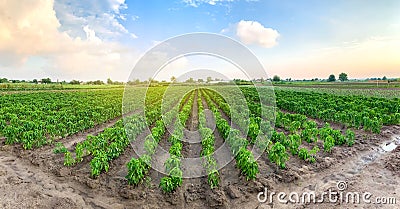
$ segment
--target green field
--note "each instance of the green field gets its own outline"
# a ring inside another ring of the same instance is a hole
[[[115,170],[123,170],[124,187],[133,190],[146,184],[157,185],[156,189],[163,194],[175,194],[187,180],[188,171],[185,159],[189,155],[201,159],[201,164],[209,190],[214,191],[220,189],[226,174],[221,169],[221,161],[215,154],[221,143],[226,143],[226,147],[243,182],[252,182],[260,178],[265,169],[273,169],[278,173],[293,169],[293,159],[297,159],[297,164],[307,166],[320,165],[320,158],[329,156],[337,149],[346,149],[360,143],[356,133],[362,132],[365,137],[381,134],[382,129],[400,125],[400,102],[398,89],[380,89],[304,88],[297,86],[268,86],[198,85],[194,86],[182,85],[151,87],[150,88],[129,86],[125,89],[118,86],[70,86],[60,89],[41,89],[17,91],[0,96],[0,136],[5,147],[12,146],[19,150],[40,150],[47,147],[52,150],[51,159],[58,159],[59,166],[77,172],[77,178],[103,179],[117,174]],[[151,179],[154,174],[152,167],[160,154],[160,147],[165,148],[168,156],[161,164],[163,174],[161,178]],[[187,136],[187,130],[198,131],[200,143],[195,149],[184,140]],[[140,156],[132,156],[132,148],[139,144]],[[80,174],[76,169],[86,166],[91,172]],[[71,144],[69,140],[81,135],[86,137]],[[215,121],[215,130],[209,125],[212,117]],[[88,134],[91,129],[100,129],[96,134]],[[259,157],[267,162],[260,164]]]

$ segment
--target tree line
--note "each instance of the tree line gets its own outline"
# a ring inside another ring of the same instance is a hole
[[[338,79],[335,78],[337,77],[333,74],[329,75],[330,76],[326,79],[322,79],[316,78],[310,80],[304,79],[301,81],[321,81],[334,82],[339,81],[344,82],[349,80],[347,73],[346,73],[343,72],[338,75]],[[400,78],[398,79],[395,78],[389,79],[385,76],[381,77],[383,78],[368,78],[364,80],[374,80],[391,81],[400,81]],[[291,77],[284,80],[282,79],[277,75],[274,75],[272,79],[269,80],[272,80],[274,82],[288,81],[292,81]]]

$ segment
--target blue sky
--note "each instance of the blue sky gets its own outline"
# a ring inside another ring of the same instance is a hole
[[[111,79],[125,81],[137,60],[148,50],[156,44],[169,38],[190,32],[209,32],[224,35],[240,42],[254,52],[264,67],[269,76],[277,74],[284,78],[326,78],[332,73],[347,72],[350,78],[381,77],[400,77],[400,17],[400,1],[394,0],[375,1],[371,0],[329,0],[325,1],[313,0],[303,1],[287,0],[283,1],[273,0],[177,0],[173,1],[113,0],[85,1],[47,0],[17,2],[12,0],[0,2],[0,9],[0,76],[17,79],[31,79],[45,77],[63,80],[80,79],[78,80]],[[195,68],[201,61],[189,58],[184,58],[173,65],[173,71],[163,73],[167,76]],[[225,68],[218,65],[226,73],[231,72],[230,77],[236,77],[228,64]]]

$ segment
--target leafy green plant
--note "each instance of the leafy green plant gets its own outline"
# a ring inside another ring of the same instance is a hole
[[[301,137],[299,135],[295,134],[288,136],[289,140],[289,145],[290,151],[292,154],[293,155],[297,155],[299,147],[301,143]]]
[[[170,148],[169,153],[174,156],[181,157],[182,143],[173,143]]]
[[[171,157],[166,160],[165,164],[166,172],[168,173],[173,169],[177,167],[180,167],[181,165],[181,161],[179,157],[172,155]]]
[[[256,120],[252,117],[251,116],[250,121],[248,129],[248,135],[250,138],[253,144],[256,139],[259,133],[259,126]]]
[[[109,166],[107,155],[108,154],[102,151],[98,151],[95,155],[95,157],[91,160],[90,164],[91,170],[91,175],[94,177],[96,177],[100,175],[100,174],[103,170],[107,172],[108,172]]]
[[[316,154],[319,150],[318,146],[314,146],[312,150],[309,150],[305,148],[301,148],[299,151],[298,155],[302,160],[307,161],[311,163],[314,163],[316,161],[315,156]]]
[[[309,151],[305,148],[301,148],[298,153],[299,158],[301,158],[303,160],[307,160],[310,156],[310,155]]]
[[[208,173],[208,175],[207,179],[209,186],[210,184],[211,189],[217,188],[219,186],[220,178],[218,170],[214,169],[212,170]]]
[[[301,122],[299,121],[292,121],[290,124],[289,131],[293,134],[298,132],[298,131],[301,127]]]
[[[68,152],[68,149],[62,144],[64,143],[59,142],[58,143],[57,142],[53,151],[54,154],[64,153]]]
[[[66,166],[70,166],[74,165],[75,161],[72,157],[70,152],[68,151],[64,153],[64,165]]]
[[[381,130],[382,126],[382,120],[377,118],[378,117],[374,117],[372,121],[371,128],[372,132],[376,134],[379,134]]]
[[[324,142],[323,147],[324,145],[324,151],[326,152],[330,152],[331,150],[335,145],[335,140],[332,136],[328,135],[325,139]]]
[[[314,146],[312,150],[311,149],[309,153],[310,153],[309,161],[312,163],[314,163],[316,160],[316,155],[320,150],[318,146]]]
[[[151,134],[147,136],[144,143],[144,149],[148,155],[153,155],[155,152],[155,150],[158,145],[157,141],[153,138],[153,134],[152,136]]]
[[[345,136],[342,135],[340,130],[333,130],[332,132],[331,130],[331,135],[335,140],[335,144],[338,145],[343,145],[346,141],[346,140]]]
[[[346,143],[348,146],[352,146],[354,144],[355,140],[355,135],[353,131],[349,129],[346,131]]]
[[[173,179],[171,177],[167,176],[166,176],[162,178],[161,178],[160,182],[160,186],[162,190],[166,193],[170,193],[175,189]]]
[[[236,156],[236,158],[237,166],[241,169],[242,173],[246,176],[246,180],[248,180],[255,179],[257,174],[259,173],[258,166],[258,165],[253,156],[251,152],[244,147],[242,147]]]
[[[285,162],[290,158],[286,152],[286,148],[280,142],[276,142],[271,148],[269,151],[268,156],[271,161],[272,162],[277,164],[280,168],[284,169],[286,166]]]
[[[182,185],[182,171],[178,168],[180,167],[175,167],[169,172],[169,176],[163,177],[160,182],[160,186],[162,190],[166,193],[170,193],[176,189],[178,187]]]
[[[134,185],[138,185],[144,178],[148,171],[150,167],[150,160],[151,160],[150,156],[145,154],[146,155],[143,155],[139,158],[138,159],[132,158],[127,165],[128,171],[126,178],[127,179],[129,184]]]
[[[75,154],[76,152],[75,161],[77,162],[81,162],[83,159],[84,150],[85,150],[87,143],[77,143],[77,144],[75,148]]]

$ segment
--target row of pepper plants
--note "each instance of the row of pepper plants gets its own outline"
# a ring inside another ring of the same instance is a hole
[[[330,152],[333,146],[345,144],[352,146],[354,142],[354,132],[349,129],[347,130],[345,135],[339,130],[334,130],[327,124],[322,128],[318,129],[317,124],[313,120],[308,120],[306,116],[299,114],[284,113],[280,111],[276,111],[276,117],[275,126],[289,131],[288,135],[282,132],[277,132],[271,125],[270,121],[261,118],[261,108],[266,108],[263,110],[272,110],[265,105],[259,103],[260,99],[256,96],[244,93],[251,113],[248,135],[251,141],[256,143],[257,147],[261,149],[265,149],[270,160],[275,163],[281,168],[285,168],[285,163],[289,158],[287,151],[288,149],[293,155],[297,155],[302,159],[312,163],[316,161],[315,156],[319,150],[319,146],[315,146],[310,150],[301,146],[303,140],[307,141],[308,143],[317,142],[318,137],[323,140],[324,151]],[[221,98],[215,100],[218,104],[224,102]],[[215,92],[210,92],[216,97],[221,97]],[[230,96],[235,97],[235,94],[232,90]],[[268,118],[273,118],[267,111]],[[226,107],[226,104],[221,105]]]
[[[220,175],[217,168],[217,163],[214,157],[215,145],[215,138],[212,130],[206,126],[206,118],[202,101],[202,96],[201,91],[198,91],[198,96],[197,100],[198,108],[199,132],[201,136],[201,143],[202,147],[201,156],[203,160],[203,166],[205,167],[207,174],[207,181],[211,188],[213,189],[219,186],[220,180]]]
[[[189,95],[190,94],[186,94],[180,103],[176,104],[171,110],[161,115],[161,112],[159,112],[156,123],[155,121],[155,126],[151,129],[151,133],[146,136],[144,143],[144,148],[145,154],[144,154],[137,158],[132,158],[127,164],[128,173],[126,177],[128,183],[135,186],[142,182],[149,171],[151,167],[151,161],[152,157],[156,151],[158,145],[166,131],[166,127],[173,123],[182,105],[186,100]],[[175,98],[180,98],[177,94]]]
[[[162,178],[161,177],[160,186],[164,192],[169,193],[176,190],[177,188],[182,185],[182,179],[181,160],[182,156],[181,152],[183,147],[182,140],[184,136],[184,129],[187,121],[190,116],[191,111],[193,106],[195,91],[192,91],[186,95],[190,95],[187,102],[182,102],[183,105],[181,110],[178,115],[178,120],[175,120],[174,129],[173,133],[171,135],[168,140],[171,144],[169,151],[170,157],[166,160],[165,165],[165,170],[168,175]]]
[[[77,143],[74,150],[75,156],[72,155],[72,153],[68,151],[64,153],[64,166],[71,166],[76,164],[82,162],[84,157],[91,155],[92,157],[90,164],[92,177],[97,177],[103,171],[108,171],[109,167],[109,162],[119,157],[130,143],[130,139],[126,136],[126,131],[130,132],[130,136],[134,137],[140,134],[146,126],[145,119],[138,114],[126,117],[125,122],[121,119],[111,127],[106,129],[96,136],[88,135],[86,140]],[[129,126],[129,130],[124,129]],[[124,122],[126,126],[124,127]]]
[[[316,156],[320,149],[317,144],[318,139],[323,140],[323,150],[326,152],[330,152],[334,146],[347,144],[349,146],[353,146],[355,139],[355,133],[350,129],[346,130],[344,135],[341,130],[331,128],[329,123],[325,123],[323,127],[319,128],[316,122],[307,118],[307,116],[301,114],[285,113],[277,109],[275,120],[275,127],[281,128],[289,132],[288,136],[274,131],[271,138],[273,142],[278,142],[291,152],[292,155],[297,155],[304,160],[313,163],[316,161]],[[304,147],[300,147],[303,140],[310,144],[314,144],[313,148],[309,150]],[[250,101],[257,97],[250,94],[246,94],[246,98],[251,98]],[[283,168],[284,164],[282,164]]]
[[[254,143],[258,149],[262,151],[266,151],[267,155],[271,162],[275,163],[282,169],[286,167],[285,163],[289,160],[289,156],[287,153],[287,148],[283,145],[277,140],[271,140],[277,133],[271,125],[270,121],[266,120],[261,120],[258,113],[256,114],[252,111],[250,118],[250,122],[248,131],[248,135],[250,143]],[[208,90],[207,93],[213,96],[212,99],[218,107],[227,106],[224,102],[225,102],[217,92],[218,91],[214,91]],[[238,95],[234,95],[238,92],[228,92],[231,91],[227,89],[223,89],[229,96],[234,98]],[[283,133],[279,133],[280,139],[286,139],[286,135]],[[259,110],[259,108],[255,108],[257,105],[253,105],[248,109],[252,110],[257,109]],[[225,110],[228,108],[221,108],[222,112],[226,113],[232,110]]]
[[[22,144],[24,149],[30,149],[52,143],[56,140],[80,132],[117,117],[121,116],[123,89],[109,89],[105,90],[93,90],[61,92],[43,92],[11,94],[0,97],[0,135],[6,138],[5,144]],[[131,109],[126,110],[131,111],[143,104],[140,100],[133,100],[130,104]],[[153,89],[149,94],[153,95],[159,90]],[[137,93],[145,90],[143,89],[138,89]]]
[[[316,154],[319,150],[319,146],[314,146],[310,151],[305,148],[300,148],[303,139],[304,140],[309,143],[316,143],[319,138],[323,140],[323,147],[325,152],[330,152],[335,145],[341,145],[346,144],[351,147],[354,143],[355,137],[354,131],[347,129],[345,135],[339,130],[332,129],[329,123],[326,123],[323,128],[318,128],[316,122],[307,118],[307,116],[300,114],[284,113],[278,110],[276,110],[275,127],[282,128],[287,131],[289,131],[289,134],[279,133],[274,130],[272,134],[272,142],[278,142],[286,148],[284,149],[289,149],[292,155],[298,155],[301,159],[314,163]],[[259,101],[257,95],[254,95],[254,91],[251,92],[245,91],[250,88],[244,88],[245,95],[248,102],[253,104],[252,106],[256,106],[257,102],[251,103],[254,101]],[[283,163],[280,163],[281,167],[285,167]],[[281,161],[284,161],[285,157],[283,157]],[[250,108],[250,110],[254,110],[254,108]],[[281,156],[285,156],[283,153]]]
[[[229,146],[230,150],[236,161],[236,166],[240,169],[242,174],[246,177],[247,180],[255,179],[258,173],[259,173],[258,164],[254,158],[253,153],[247,149],[249,143],[247,139],[241,137],[241,132],[238,130],[233,128],[229,125],[228,121],[223,118],[218,107],[217,107],[209,94],[211,92],[210,90],[202,89],[202,94],[213,113],[216,121],[216,125],[219,132]]]
[[[354,127],[358,129],[362,128],[367,131],[370,131],[374,133],[379,133],[383,125],[393,125],[400,124],[400,100],[395,98],[393,99],[378,98],[372,97],[366,97],[359,95],[347,95],[345,96],[314,92],[299,92],[293,91],[279,90],[276,91],[277,99],[277,106],[282,109],[306,115],[313,118],[318,118],[328,122],[336,122],[341,123],[349,127]]]
[[[130,116],[126,116],[125,118],[118,120],[116,124],[109,128],[107,128],[102,132],[96,136],[88,135],[86,141],[78,142],[74,149],[75,157],[68,151],[64,153],[64,165],[69,166],[82,162],[83,158],[90,155],[92,156],[90,163],[91,171],[91,175],[96,178],[103,171],[108,171],[109,167],[109,162],[119,157],[124,151],[130,143],[132,141],[147,127],[147,122],[148,120],[139,113]],[[148,106],[156,109],[160,102],[163,95],[153,89],[148,98]],[[179,91],[175,94],[178,95]],[[151,117],[152,115],[147,116]]]
[[[286,167],[286,163],[289,159],[289,156],[287,152],[288,148],[279,141],[286,139],[286,135],[283,133],[278,133],[271,125],[270,121],[265,119],[261,120],[260,116],[261,114],[260,104],[256,102],[250,102],[245,94],[248,105],[248,107],[251,113],[250,116],[250,121],[248,131],[248,135],[250,143],[254,143],[261,151],[266,151],[268,157],[272,163],[276,163],[278,167],[282,168],[282,169]],[[223,106],[227,106],[224,101],[218,93],[217,94],[218,88],[213,91],[207,91],[207,93],[213,95],[213,99],[219,107]],[[232,91],[229,89],[221,89],[228,95],[233,98],[237,97],[237,92]],[[220,109],[226,114],[227,111],[222,108]],[[274,140],[274,138],[279,137],[278,140]]]

